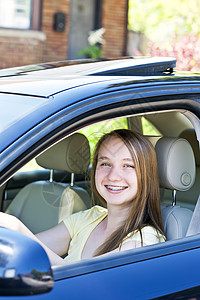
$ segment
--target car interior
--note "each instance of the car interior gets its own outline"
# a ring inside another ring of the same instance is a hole
[[[192,113],[184,111],[177,111],[164,111],[124,117],[113,120],[109,120],[83,128],[77,132],[67,137],[63,137],[61,141],[54,145],[38,156],[30,169],[26,170],[24,168],[18,171],[6,184],[1,205],[2,210],[8,213],[16,216],[35,233],[45,230],[57,224],[67,216],[78,211],[87,209],[91,207],[90,170],[95,143],[102,134],[116,128],[128,128],[139,132],[143,134],[151,141],[155,148],[157,157],[159,174],[160,188],[161,208],[165,232],[167,240],[171,240],[187,236],[187,230],[197,201],[200,193],[200,157],[199,144],[196,133],[200,126]]]

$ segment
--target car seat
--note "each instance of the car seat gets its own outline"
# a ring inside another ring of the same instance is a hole
[[[29,184],[22,189],[13,200],[5,212],[11,214],[17,217],[34,233],[40,232],[50,228],[56,225],[60,222],[67,216],[75,212],[91,207],[91,199],[88,192],[84,189],[75,185],[74,184],[74,174],[81,174],[87,172],[90,161],[90,149],[88,141],[86,137],[79,133],[75,133],[56,144],[36,158],[37,163],[44,168],[52,170],[51,171],[50,181],[39,181]],[[71,172],[71,184],[56,182],[52,179],[53,170]]]
[[[189,198],[193,210],[195,206],[200,193],[200,154],[199,143],[196,136],[195,129],[191,128],[183,131],[180,135],[180,137],[186,139],[190,144],[193,150],[196,164],[196,178],[194,183],[191,189],[184,193],[179,193],[177,199],[181,196],[182,200],[184,203],[188,201]]]
[[[158,164],[158,169],[160,186],[165,189],[168,189],[172,191],[172,204],[168,206],[161,207],[163,221],[165,233],[167,240],[177,239],[185,236],[193,213],[190,209],[182,207],[176,205],[176,191],[185,191],[189,190],[192,186],[195,180],[195,161],[193,151],[188,141],[184,139],[180,138],[173,138],[161,137],[157,142],[155,146]]]

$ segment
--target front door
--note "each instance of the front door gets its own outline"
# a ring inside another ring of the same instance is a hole
[[[96,1],[94,0],[71,0],[70,3],[70,21],[69,28],[68,51],[67,59],[71,59],[82,58],[78,55],[79,49],[80,51],[83,47],[88,46],[88,36],[90,31],[94,30],[95,26],[96,12]]]

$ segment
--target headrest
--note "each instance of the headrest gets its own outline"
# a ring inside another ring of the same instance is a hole
[[[199,143],[197,139],[196,132],[195,134],[195,129],[191,128],[192,129],[187,129],[183,131],[180,135],[180,137],[186,139],[190,144],[192,148],[194,153],[195,159],[197,165],[200,165],[200,152]]]
[[[62,171],[66,171],[71,173],[80,174],[84,173],[88,169],[90,161],[90,148],[89,143],[87,139],[84,135],[79,133],[75,133],[54,145],[46,151],[36,158],[37,163],[44,168]]]
[[[183,191],[187,190],[191,188],[194,182],[196,173],[195,165],[195,161],[193,151],[188,141],[184,139],[180,138],[171,138],[163,137],[158,140],[155,146],[156,153],[157,157],[160,186],[164,188],[175,190]]]

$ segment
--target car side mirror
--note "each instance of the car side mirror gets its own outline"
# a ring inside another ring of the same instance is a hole
[[[40,244],[22,234],[12,230],[0,227],[0,295],[12,296],[14,295],[18,296],[21,295],[30,295],[44,293],[49,292],[52,288],[54,284],[51,267],[48,257],[45,251]]]

